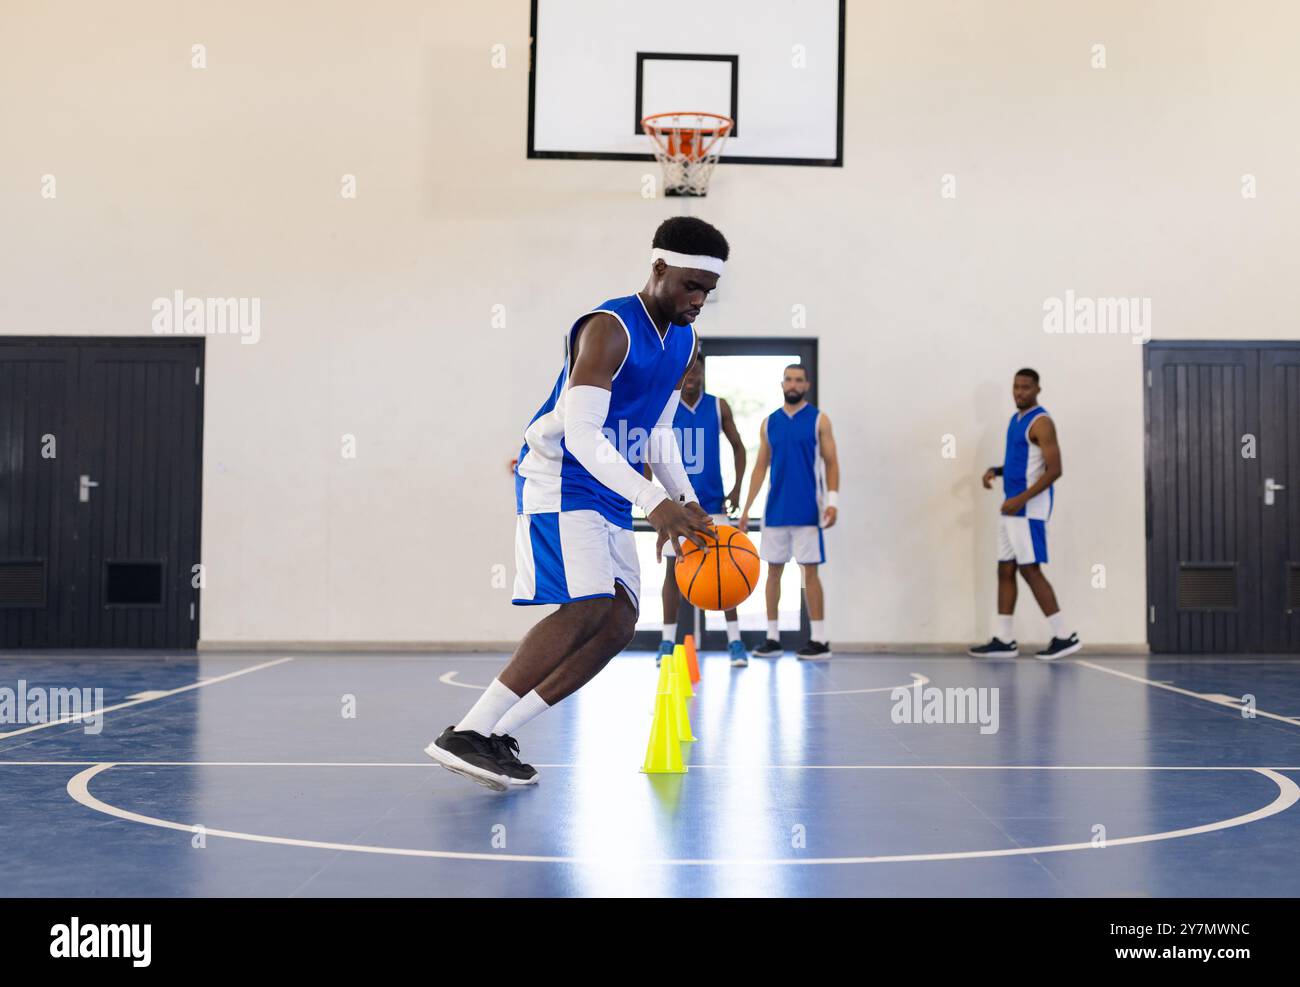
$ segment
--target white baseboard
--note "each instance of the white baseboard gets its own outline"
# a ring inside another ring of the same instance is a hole
[[[196,645],[199,652],[376,653],[458,653],[475,652],[512,653],[519,641],[476,641],[472,642],[420,641],[237,641],[202,640]]]
[[[310,641],[233,641],[201,640],[196,648],[202,652],[375,653],[512,653],[517,645],[517,641]],[[964,655],[971,643],[933,642],[843,642],[832,639],[832,650],[838,654]],[[1095,643],[1087,641],[1083,654],[1128,655],[1148,655],[1150,650],[1146,643]]]

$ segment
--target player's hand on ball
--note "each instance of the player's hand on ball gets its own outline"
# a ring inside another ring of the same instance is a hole
[[[697,502],[692,501],[684,505],[687,512],[691,515],[691,519],[697,523],[702,524],[705,529],[710,533],[715,532],[715,526],[711,516],[706,512],[702,508]]]
[[[683,505],[670,500],[665,500],[649,514],[648,519],[659,535],[656,553],[660,557],[663,543],[671,539],[679,558],[681,554],[680,539],[686,539],[702,550],[708,546],[702,536],[711,534],[712,520],[696,502]]]
[[[737,522],[737,529],[743,533],[747,532],[749,521],[748,513],[741,515]]]
[[[837,519],[837,507],[827,507],[824,512],[823,528],[831,528],[835,523]]]

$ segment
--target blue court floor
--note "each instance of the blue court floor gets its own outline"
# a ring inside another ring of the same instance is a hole
[[[629,653],[615,660],[591,685],[520,731],[523,758],[541,770],[538,786],[496,795],[432,764],[422,748],[467,708],[506,661],[503,655],[396,655],[8,656],[0,659],[0,689],[102,688],[106,711],[98,734],[77,723],[0,722],[0,896],[117,896],[717,895],[1052,896],[1300,896],[1300,661],[1283,659],[1127,658],[1082,654],[1052,665],[1029,658],[981,661],[951,656],[850,656],[810,665],[788,656],[733,671],[721,655],[703,655],[685,776],[641,774],[657,677],[650,655]],[[895,722],[899,685],[924,713],[928,690],[977,690],[986,716],[979,722]],[[1241,715],[1247,693],[1256,715]]]

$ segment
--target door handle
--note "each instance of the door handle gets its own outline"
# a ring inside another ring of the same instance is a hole
[[[79,501],[83,503],[89,502],[90,498],[90,488],[99,486],[99,483],[90,479],[89,475],[81,474],[79,480]]]
[[[1270,477],[1265,479],[1264,490],[1264,502],[1265,506],[1273,506],[1275,501],[1274,492],[1285,490],[1286,486],[1275,483],[1274,479]]]

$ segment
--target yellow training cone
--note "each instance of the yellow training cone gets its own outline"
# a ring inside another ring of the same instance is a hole
[[[670,657],[667,661],[662,661],[658,670],[659,673],[656,694],[667,691],[670,687],[670,675],[674,667],[674,660]]]
[[[657,697],[655,714],[642,773],[686,773],[687,769],[683,762],[673,706],[674,700],[669,692],[660,692]]]
[[[671,699],[677,737],[682,742],[693,742],[697,739],[693,734],[689,718],[686,690],[690,688],[689,679],[686,673],[675,669],[672,675],[673,684]]]
[[[671,657],[667,660],[661,661],[659,669],[659,676],[656,691],[656,695],[671,691],[671,684],[670,677],[674,662]],[[653,707],[650,713],[654,714]]]
[[[685,647],[681,645],[676,645],[673,654],[673,673],[676,677],[678,685],[676,687],[686,699],[694,698],[694,691],[691,684],[691,678],[687,661]]]

